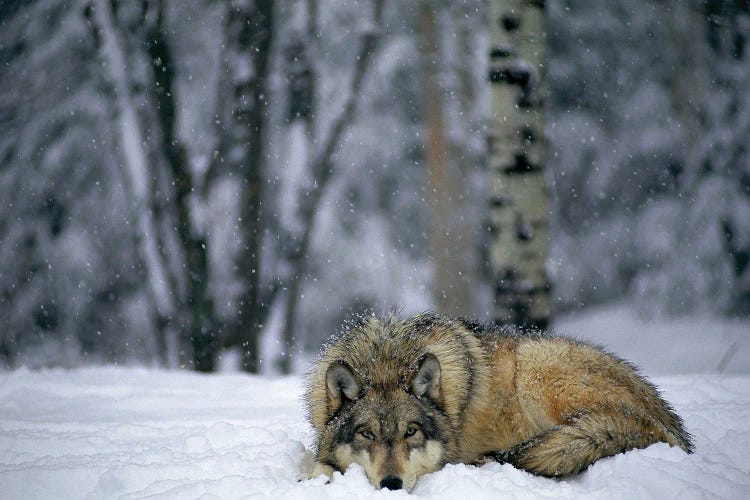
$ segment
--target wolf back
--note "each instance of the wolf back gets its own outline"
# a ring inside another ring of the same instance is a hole
[[[488,460],[507,462],[536,474],[555,478],[581,472],[597,459],[635,448],[642,448],[660,441],[692,452],[691,438],[680,419],[649,382],[642,378],[631,364],[584,342],[538,333],[529,333],[428,313],[401,320],[396,317],[362,319],[327,343],[320,359],[308,376],[306,398],[317,445],[315,467],[308,475],[345,470],[351,463],[359,463],[374,486],[410,489],[420,475],[439,469],[447,463],[481,463]]]

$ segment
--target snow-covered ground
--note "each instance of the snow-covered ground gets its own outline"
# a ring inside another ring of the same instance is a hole
[[[64,370],[0,372],[0,499],[281,498],[406,498],[407,493],[374,490],[357,467],[327,485],[322,478],[297,483],[298,467],[313,438],[304,416],[300,377],[255,377],[232,373],[201,375],[190,372],[104,367]],[[477,498],[750,498],[750,323],[703,317],[678,320],[647,321],[626,305],[614,305],[560,318],[553,327],[560,333],[592,341],[636,363],[659,386],[695,436],[696,453],[691,456],[662,444],[601,460],[579,477],[562,481],[534,477],[508,465],[490,464],[480,467],[454,464],[421,479],[411,494],[420,498]]]
[[[70,370],[0,372],[0,499],[272,498],[279,499],[340,498],[407,498],[406,492],[377,491],[370,486],[360,469],[354,468],[327,485],[322,478],[297,483],[297,467],[312,439],[300,401],[301,378],[265,378],[233,374],[201,375],[193,373],[119,368],[91,368]],[[535,477],[507,465],[489,464],[482,467],[452,465],[421,479],[411,494],[420,498],[729,498],[750,498],[750,375],[705,375],[662,376],[654,379],[685,420],[696,439],[696,454],[690,455],[661,444],[599,461],[578,478],[559,481]]]
[[[721,318],[697,314],[691,317],[669,318],[648,318],[639,313],[636,307],[627,303],[615,303],[561,316],[553,325],[556,332],[563,335],[583,339],[602,346],[639,366],[647,376],[695,373],[750,374],[750,321],[746,319]]]

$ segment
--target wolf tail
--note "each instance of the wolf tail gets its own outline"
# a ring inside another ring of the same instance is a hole
[[[691,436],[683,429],[682,423],[678,416],[668,409],[662,413],[669,418],[667,422],[657,421],[645,414],[628,408],[623,408],[617,411],[600,411],[582,414],[569,418],[565,424],[552,427],[522,442],[511,449],[491,454],[487,457],[503,463],[508,463],[536,474],[549,477],[561,477],[581,472],[598,459],[614,455],[635,448],[644,448],[656,442],[665,442],[673,446],[678,446],[688,453],[692,453],[693,447]]]

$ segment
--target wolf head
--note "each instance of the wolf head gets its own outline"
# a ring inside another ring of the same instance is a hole
[[[441,367],[436,357],[430,353],[422,355],[399,385],[369,386],[343,361],[331,363],[326,374],[326,392],[329,420],[321,436],[319,455],[337,469],[343,471],[354,462],[362,466],[370,482],[377,488],[402,489],[411,490],[419,476],[440,469],[445,463],[444,453],[449,419],[441,408]]]

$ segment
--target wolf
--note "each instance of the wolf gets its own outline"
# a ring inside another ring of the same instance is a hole
[[[653,385],[640,376],[633,365],[588,343],[539,332],[529,332],[426,312],[401,320],[394,313],[381,319],[371,316],[352,322],[346,330],[327,341],[317,362],[307,376],[305,397],[316,440],[315,463],[302,473],[306,478],[342,472],[353,463],[360,465],[375,488],[411,490],[420,476],[438,470],[448,463],[482,464],[491,461],[507,463],[537,475],[558,478],[580,473],[596,460],[661,441],[692,453],[692,439],[678,416]]]

